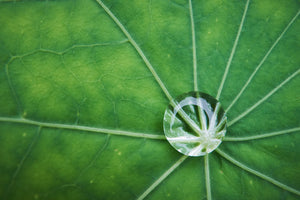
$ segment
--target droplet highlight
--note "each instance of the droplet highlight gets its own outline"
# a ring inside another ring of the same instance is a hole
[[[173,101],[169,105],[165,112],[163,125],[165,135],[169,143],[178,151],[183,154],[190,156],[202,156],[215,150],[221,143],[224,136],[225,136],[227,119],[225,112],[218,101],[210,95],[199,92],[189,92],[178,97]]]

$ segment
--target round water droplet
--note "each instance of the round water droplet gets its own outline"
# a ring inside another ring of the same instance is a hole
[[[180,96],[170,103],[164,114],[164,132],[169,143],[178,151],[189,156],[202,156],[215,150],[220,144],[226,132],[226,128],[227,118],[223,109],[218,101],[214,98],[207,94],[199,92],[190,92]]]

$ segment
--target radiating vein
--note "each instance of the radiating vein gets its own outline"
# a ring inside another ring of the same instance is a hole
[[[172,101],[171,100],[171,104],[177,112],[175,113],[178,113],[191,129],[200,136],[201,135],[205,134],[205,130],[204,132],[202,128],[201,130],[200,128],[189,116],[182,108],[180,104],[176,104],[176,102]]]
[[[194,91],[198,91],[198,87],[197,70],[197,57],[195,33],[195,27],[194,20],[193,9],[192,0],[189,0],[189,6],[190,16],[191,26],[192,40],[193,58],[193,69],[194,87]],[[201,126],[202,131],[203,130],[207,130],[206,123],[206,119],[203,110],[199,107],[202,107],[203,106],[197,106],[198,113]],[[199,99],[200,98],[198,92],[197,95],[197,99]],[[200,100],[199,103],[201,105],[202,103]]]
[[[300,127],[296,127],[296,128],[289,129],[278,131],[276,131],[268,133],[256,135],[245,137],[229,137],[225,136],[223,139],[223,141],[232,141],[236,142],[241,141],[246,141],[260,139],[276,136],[295,132],[300,131]]]
[[[40,125],[37,130],[36,134],[33,139],[31,143],[29,145],[27,149],[22,158],[18,164],[17,168],[14,173],[8,186],[8,188],[6,194],[7,195],[9,195],[9,193],[14,184],[15,180],[23,166],[25,161],[28,157],[32,150],[34,146],[37,142],[39,138],[41,131],[42,127]]]
[[[300,13],[300,10],[299,10],[282,32],[270,48],[266,54],[258,65],[253,72],[245,84],[237,95],[231,103],[226,109],[225,112],[228,112],[232,107],[238,100],[243,93],[247,87],[251,82],[253,78],[257,72],[261,67],[265,61],[271,53],[272,51],[278,43],[282,38],[289,28],[295,21]]]
[[[194,19],[193,12],[192,0],[189,0],[189,6],[190,16],[191,26],[192,40],[193,56],[193,67],[194,83],[194,91],[198,91],[198,87],[197,74],[197,63],[196,48],[195,31]]]
[[[177,161],[166,171],[146,190],[145,190],[143,194],[137,198],[137,200],[141,200],[148,196],[155,188],[171,174],[177,167],[185,161],[188,156],[185,155],[183,156]]]
[[[300,70],[299,68],[297,71],[292,74],[281,83],[272,90],[265,96],[254,104],[254,105],[247,109],[237,117],[229,122],[228,123],[228,127],[232,125],[244,117],[269,98],[282,87],[291,80],[297,75],[299,74]]]
[[[115,135],[142,138],[150,139],[165,140],[165,136],[161,135],[148,134],[144,133],[133,132],[129,131],[117,130],[109,129],[84,126],[75,125],[63,124],[56,123],[42,122],[37,121],[21,118],[0,117],[0,121],[5,122],[17,123],[33,125],[52,128],[57,128],[73,130],[87,131],[90,132],[103,133]]]
[[[234,43],[229,59],[228,59],[224,74],[223,75],[222,80],[220,84],[216,98],[217,99],[219,99],[224,85],[226,79],[228,74],[229,69],[231,65],[233,57],[236,51],[236,48],[238,44],[239,40],[243,27],[246,15],[248,10],[248,5],[249,7],[250,0],[247,0],[244,10],[244,11],[240,24]]]
[[[161,80],[157,73],[150,62],[147,58],[144,53],[139,46],[135,41],[127,30],[124,26],[118,19],[110,10],[101,0],[96,0],[98,3],[112,19],[119,27],[125,35],[141,57],[144,62],[152,74],[166,96],[171,102],[173,99],[164,84]]]
[[[181,136],[170,138],[168,138],[169,143],[170,142],[181,143],[199,143],[203,141],[203,138],[194,136],[190,135],[192,136]]]
[[[249,167],[233,158],[218,148],[216,151],[218,153],[223,157],[235,165],[246,171],[263,179],[285,190],[300,196],[300,191],[297,190],[278,181],[260,172]]]
[[[210,177],[209,162],[209,154],[207,154],[204,156],[205,168],[205,174],[206,186],[207,200],[212,200],[211,189]]]
[[[110,10],[101,0],[96,0],[98,3],[112,19],[119,27],[125,35],[141,57],[148,68],[152,74],[166,96],[169,100],[171,104],[174,108],[177,106],[177,102],[175,102],[173,98],[170,94],[158,75],[152,65],[147,58],[144,53],[136,42],[124,26],[118,19]],[[183,118],[191,127],[193,129],[197,132],[200,132],[195,127],[193,122],[189,119],[188,115],[180,108],[178,111],[179,114],[184,116]]]

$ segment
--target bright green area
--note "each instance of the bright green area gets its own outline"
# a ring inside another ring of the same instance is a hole
[[[5,1],[0,1],[0,193],[0,199],[136,199],[145,191],[182,156],[167,141],[77,130],[77,125],[82,126],[127,131],[139,134],[163,135],[163,113],[169,102],[146,65],[126,36],[96,0],[30,1]],[[298,0],[251,0],[236,50],[220,98],[223,108],[227,108],[274,43],[287,26],[292,23],[273,49],[240,98],[227,114],[229,122],[256,103],[300,68],[300,19],[292,20],[300,8]],[[193,51],[189,4],[189,0],[151,1],[106,0],[105,4],[124,26],[142,50],[173,97],[193,90]],[[298,199],[300,191],[299,130],[285,134],[259,140],[235,142],[224,141],[219,148],[241,163],[293,189],[294,193],[279,187],[236,166],[214,151],[209,157],[212,199]],[[193,7],[198,66],[197,73],[199,90],[216,97],[247,1],[231,0],[193,0]],[[299,127],[300,111],[299,88],[300,82],[299,71],[293,78],[251,112],[228,128],[227,137],[244,137]],[[146,197],[150,199],[207,199],[203,157],[187,159]],[[21,118],[61,125],[74,125],[72,129],[56,128],[8,121]]]

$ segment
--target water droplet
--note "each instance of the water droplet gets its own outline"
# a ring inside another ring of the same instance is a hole
[[[170,144],[178,151],[189,156],[202,156],[215,150],[220,144],[226,132],[226,128],[227,118],[221,104],[214,98],[207,94],[199,92],[190,92],[180,96],[170,103],[164,114],[164,120],[163,124],[166,137]]]

